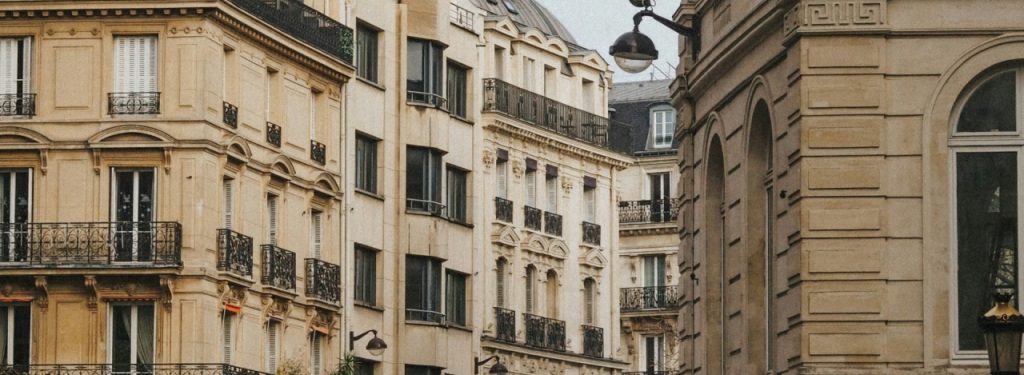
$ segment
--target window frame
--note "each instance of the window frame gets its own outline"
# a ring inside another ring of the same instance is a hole
[[[160,75],[161,71],[160,66],[160,58],[161,38],[159,33],[122,33],[112,35],[112,53],[113,51],[112,79],[113,79],[111,92],[122,93],[141,93],[160,92]],[[118,57],[118,40],[129,38],[151,38],[153,43],[152,50],[152,55],[148,60],[152,64],[151,68],[153,71],[152,78],[152,90],[134,89],[129,88],[130,85],[148,85],[148,83],[131,82],[127,83],[120,81],[123,79],[132,77],[122,77],[118,72],[120,65],[123,64]]]
[[[649,142],[650,148],[657,149],[667,149],[673,147],[673,139],[675,124],[675,111],[672,107],[661,104],[651,107],[649,114],[650,121],[649,125],[650,131],[650,137]],[[658,141],[664,137],[658,137],[663,131],[667,138],[667,143]],[[663,121],[659,121],[659,114],[665,114]]]
[[[470,286],[468,274],[449,269],[445,271],[445,288],[444,292],[445,298],[445,306],[446,320],[449,325],[453,325],[458,327],[469,328],[469,323],[468,319],[469,311],[469,306],[468,302]],[[461,298],[457,295],[453,296],[454,291],[452,289],[457,286],[452,282],[461,282]]]
[[[18,36],[13,35],[9,36],[1,36],[0,40],[10,40],[16,43],[21,43],[18,48],[18,54],[22,59],[12,58],[11,62],[15,67],[15,71],[21,71],[21,75],[15,77],[12,83],[14,91],[9,93],[2,91],[2,83],[0,83],[0,95],[20,95],[33,93],[33,82],[32,75],[34,72],[34,45],[35,38],[32,36]]]
[[[416,93],[427,94],[442,98],[444,97],[444,90],[445,58],[444,49],[447,47],[436,41],[426,39],[409,37],[407,41],[407,48],[406,87],[406,91]],[[413,65],[413,54],[411,53],[414,44],[419,44],[422,49],[421,54],[422,58],[419,64],[421,70],[423,85],[422,90],[412,90],[411,69]]]
[[[381,85],[379,64],[380,60],[380,35],[382,30],[368,23],[361,20],[357,20],[356,31],[356,65],[357,77],[374,84]],[[372,48],[366,47],[365,42],[372,40]],[[368,35],[372,35],[371,39],[363,39]]]
[[[377,259],[380,251],[371,247],[366,246],[359,244],[354,245],[353,263],[354,267],[353,274],[353,288],[354,292],[353,297],[355,304],[377,307],[377,271],[378,263]],[[363,262],[367,259],[371,259],[372,263],[369,268],[363,267]],[[371,275],[367,276],[362,273],[368,270],[372,271]],[[365,297],[370,297],[373,301],[368,301]],[[367,288],[370,290],[361,290]]]
[[[444,309],[444,303],[443,299],[444,293],[443,285],[444,281],[444,268],[442,259],[427,256],[407,255],[405,260],[406,264],[405,270],[406,288],[405,307],[407,312],[406,317],[408,322],[408,310],[413,309],[418,311],[434,313],[442,316],[441,322],[437,322],[425,321],[429,323],[443,323]],[[424,266],[421,271],[424,276],[423,282],[411,282],[409,271],[413,261],[420,262]],[[415,294],[412,292],[419,292],[421,302],[421,306],[411,306],[410,297]],[[411,320],[417,322],[423,322],[418,320]]]
[[[447,60],[446,73],[446,95],[448,103],[449,114],[453,116],[464,120],[469,121],[470,75],[471,70],[469,67],[451,60]]]
[[[470,199],[470,175],[469,171],[454,165],[448,164],[445,173],[446,177],[445,182],[446,182],[445,191],[448,219],[454,222],[462,224],[470,224],[470,212],[469,207]],[[457,183],[461,184],[460,190],[455,188]],[[461,181],[457,180],[461,177]]]
[[[7,339],[5,345],[6,353],[0,354],[0,367],[5,367],[10,366],[16,369],[22,366],[27,366],[32,364],[33,338],[33,320],[32,307],[31,303],[4,303],[0,305],[0,309],[6,310],[5,315],[8,321],[4,323],[8,332],[2,332]],[[25,346],[26,363],[15,363],[15,350],[23,346],[16,345],[17,328],[28,328]],[[17,324],[18,320],[17,309],[27,309],[28,324]]]
[[[134,335],[136,339],[131,339],[129,344],[134,355],[131,355],[132,359],[127,365],[132,366],[145,365],[136,362],[138,359],[137,349],[138,345],[138,308],[141,306],[149,306],[152,310],[153,315],[152,324],[153,336],[152,351],[153,361],[150,365],[157,363],[156,353],[158,349],[158,341],[159,315],[155,303],[151,302],[113,302],[108,304],[107,321],[107,362],[116,367],[114,363],[114,331],[115,307],[130,307],[131,319],[129,331],[129,335]]]
[[[355,183],[355,189],[373,194],[378,194],[378,183],[379,151],[380,139],[358,131],[356,135],[355,146],[356,153],[355,162],[355,170],[356,174]]]
[[[405,188],[408,211],[429,213],[438,216],[442,213],[433,210],[414,207],[409,208],[409,202],[417,201],[430,206],[443,208],[442,198],[444,200],[443,187],[443,181],[441,177],[444,173],[443,165],[444,153],[434,148],[408,145],[406,152],[406,184]],[[413,169],[411,165],[414,153],[421,153],[425,158],[422,162],[423,169],[420,178],[421,190],[414,197],[410,181],[413,181],[411,172]]]

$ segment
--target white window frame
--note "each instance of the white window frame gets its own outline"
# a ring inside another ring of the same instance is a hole
[[[140,365],[136,362],[138,357],[137,349],[138,345],[138,307],[145,305],[151,306],[153,310],[153,364],[159,363],[157,356],[157,341],[159,322],[159,312],[154,302],[123,303],[120,302],[108,304],[107,322],[107,363],[113,363],[113,346],[114,310],[115,306],[131,306],[131,326],[130,330],[132,337],[131,344],[130,365]]]
[[[279,240],[278,235],[280,224],[280,195],[272,193],[267,193],[265,197],[265,211],[267,222],[265,237],[266,235],[267,244],[277,246]]]
[[[113,70],[114,82],[114,92],[127,93],[136,93],[159,92],[159,35],[155,34],[142,34],[140,35],[116,35],[113,37],[114,51],[114,66]],[[130,72],[120,73],[123,69],[131,69],[130,65],[126,67],[125,62],[118,56],[122,48],[130,48],[119,46],[122,41],[128,41],[137,38],[139,43],[151,42],[152,54],[143,61],[141,57],[139,62],[144,64],[148,69],[142,69],[139,77],[132,77]],[[150,70],[150,74],[146,74],[146,70]]]
[[[23,37],[4,37],[0,38],[0,55],[8,56],[21,54],[23,58],[22,65],[23,72],[19,78],[17,75],[17,61],[16,57],[9,60],[10,66],[5,66],[4,62],[0,61],[0,77],[4,74],[6,69],[12,69],[13,71],[6,71],[15,75],[11,81],[0,81],[0,94],[18,94],[20,89],[20,93],[27,94],[32,93],[32,84],[33,38],[30,36]],[[19,41],[23,42],[23,47],[19,52],[17,44]],[[14,51],[5,50],[9,48]]]
[[[5,303],[0,305],[0,308],[7,310],[7,320],[6,324],[7,332],[5,332],[7,340],[5,347],[7,352],[5,353],[6,363],[0,363],[0,366],[13,366],[14,344],[14,334],[15,320],[14,307],[29,307],[29,331],[28,350],[30,361],[31,362],[33,346],[34,331],[32,325],[33,316],[32,311],[31,304],[13,303]]]
[[[670,148],[672,145],[672,139],[675,122],[675,110],[670,107],[662,106],[656,106],[650,110],[650,132],[651,136],[650,143],[653,148]],[[668,134],[668,143],[659,143],[659,134]]]
[[[140,168],[136,167],[110,167],[110,210],[109,217],[111,222],[118,223],[117,216],[117,198],[119,182],[117,175],[120,172],[132,172],[133,184],[133,204],[132,223],[139,223],[139,180],[140,172],[148,172],[152,173],[152,207],[151,222],[158,222],[159,209],[159,173],[157,173],[156,168],[144,167]],[[139,246],[140,230],[137,225],[133,225],[131,230],[132,234],[132,258],[131,262],[137,261],[139,256]],[[153,234],[155,228],[150,227],[149,231]],[[151,256],[156,257],[155,250]],[[115,232],[121,232],[118,228]]]
[[[28,217],[26,223],[32,223],[34,204],[33,194],[34,186],[34,172],[33,168],[12,168],[10,169],[0,169],[0,174],[7,174],[11,176],[12,183],[8,186],[8,192],[0,192],[0,197],[8,199],[8,206],[11,210],[7,219],[9,223],[15,223],[15,211],[16,187],[17,186],[16,179],[17,173],[26,172],[28,177],[27,200],[28,198]],[[10,236],[9,250],[13,251],[15,247],[16,236]],[[33,254],[26,254],[30,257]],[[9,256],[14,254],[5,254]]]
[[[310,257],[316,259],[322,259],[323,227],[323,211],[315,209],[311,209],[310,220]]]
[[[223,224],[225,229],[233,230],[234,224],[234,211],[235,183],[235,179],[225,176],[222,181],[222,189],[224,209],[223,210]]]

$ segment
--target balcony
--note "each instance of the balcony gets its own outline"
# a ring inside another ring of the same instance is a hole
[[[229,229],[218,229],[218,270],[230,273],[243,278],[250,278],[252,275],[253,259],[253,242],[252,238]]]
[[[495,338],[499,341],[510,343],[516,343],[516,318],[515,311],[499,307],[495,307],[495,318],[496,322],[495,327]]]
[[[280,126],[271,122],[266,122],[266,139],[268,143],[277,147],[281,147],[282,131]]]
[[[127,364],[45,364],[15,365],[10,367],[0,368],[0,373],[14,375],[53,375],[57,374],[78,375],[107,375],[130,374],[163,375],[271,375],[263,372],[220,363],[200,364],[171,363],[173,364],[141,364],[137,365]]]
[[[233,128],[237,128],[238,112],[238,107],[228,102],[224,101],[223,104],[223,123]]]
[[[86,222],[82,223],[28,223],[6,224],[0,226],[0,267],[20,268],[27,266],[54,267],[155,267],[181,266],[181,224],[174,222]]]
[[[599,358],[603,358],[603,341],[604,337],[603,334],[603,328],[585,325],[582,326],[584,355],[590,357]]]
[[[625,154],[630,154],[632,140],[630,127],[616,122],[609,119],[556,101],[539,94],[518,87],[498,79],[484,79],[484,111],[503,114],[534,126],[599,147]]]
[[[117,93],[108,93],[108,115],[128,115],[151,114],[160,114],[160,92],[119,92]]]
[[[542,211],[536,208],[528,206],[524,206],[524,224],[527,229],[536,230],[538,231],[541,230],[542,224]]]
[[[439,94],[414,91],[407,91],[407,102],[415,104],[425,105],[447,111],[447,99]]]
[[[565,352],[565,321],[547,318],[527,313],[523,313],[526,326],[526,345],[533,347]]]
[[[266,244],[261,246],[262,258],[262,272],[261,283],[267,286],[287,291],[294,291],[296,279],[296,262],[295,253],[278,247],[274,245]]]
[[[0,94],[0,116],[31,116],[35,115],[35,100],[36,94],[21,93],[23,94]]]
[[[426,213],[432,216],[442,217],[446,217],[446,206],[438,202],[427,200],[423,200],[408,198],[406,200],[406,207],[407,211]]]
[[[544,212],[544,232],[550,235],[555,236],[562,236],[562,217],[561,215],[549,212]]]
[[[676,309],[680,307],[681,297],[678,292],[676,286],[656,286],[652,287],[644,287],[622,288],[620,294],[620,312],[637,312],[642,311]]]
[[[422,310],[406,308],[406,321],[427,322],[441,324],[445,324],[446,320],[446,315],[440,312],[429,310]]]
[[[340,266],[313,258],[306,258],[306,283],[305,287],[306,296],[335,304],[340,302]]]
[[[596,246],[601,246],[601,227],[600,225],[588,222],[582,222],[582,240],[584,243]]]
[[[311,140],[310,152],[310,156],[312,160],[321,165],[324,165],[326,162],[326,146],[323,144],[314,140]]]
[[[671,199],[644,200],[632,201],[621,201],[619,204],[619,220],[620,224],[641,224],[664,223],[674,223],[678,215],[677,199]]]
[[[496,219],[503,222],[509,223],[513,223],[513,201],[499,197],[495,197],[495,205]]]
[[[320,50],[333,56],[350,65],[353,63],[353,30],[326,15],[312,8],[305,5],[299,0],[229,0],[227,1],[250,13],[254,16],[287,33],[293,37],[309,44]]]
[[[471,32],[474,32],[474,14],[469,10],[452,3],[451,2],[449,15],[450,23]]]

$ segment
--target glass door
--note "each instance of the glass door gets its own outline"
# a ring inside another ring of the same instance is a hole
[[[16,304],[14,305],[0,305],[0,367],[14,367],[14,373],[27,373],[30,355],[31,335],[31,306],[26,304]]]
[[[115,232],[114,245],[115,249],[114,260],[122,262],[144,262],[153,260],[153,225],[155,200],[154,189],[155,175],[153,169],[114,169],[114,209]]]
[[[645,355],[644,365],[646,375],[655,375],[664,370],[663,357],[663,350],[664,340],[662,336],[648,336],[644,338],[644,357]]]
[[[0,262],[28,262],[28,229],[27,224],[31,214],[30,169],[0,171]]]
[[[109,350],[113,374],[147,375],[153,373],[155,338],[155,323],[154,305],[148,304],[122,304],[112,305],[109,325],[111,338]]]
[[[651,217],[651,222],[665,222],[671,220],[671,193],[669,173],[658,173],[649,175],[650,183]]]
[[[645,308],[651,309],[664,307],[666,301],[665,280],[665,256],[661,255],[657,256],[644,256],[644,298]]]

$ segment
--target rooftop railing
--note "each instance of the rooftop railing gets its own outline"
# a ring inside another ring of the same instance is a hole
[[[317,48],[351,65],[353,61],[353,30],[348,27],[298,0],[226,0],[292,36]]]

